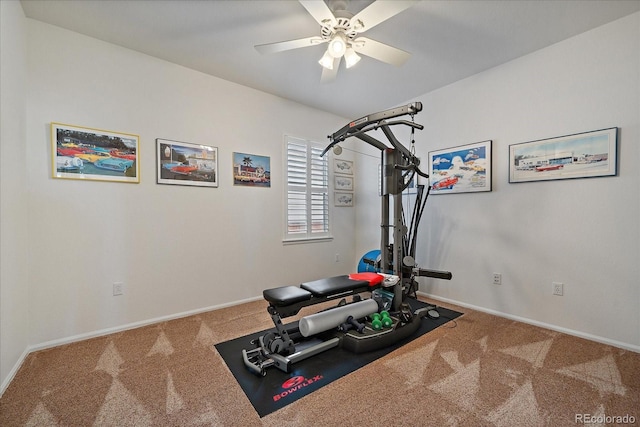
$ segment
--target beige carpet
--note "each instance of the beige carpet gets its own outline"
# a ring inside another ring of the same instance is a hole
[[[272,327],[265,303],[258,301],[33,353],[29,355],[0,400],[0,426],[324,426],[574,426],[590,420],[592,426],[623,424],[631,420],[638,426],[640,415],[640,354],[451,305],[464,315],[380,359],[261,419],[214,348],[214,344]]]

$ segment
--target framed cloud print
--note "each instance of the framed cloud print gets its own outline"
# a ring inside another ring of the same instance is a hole
[[[429,171],[431,190],[431,194],[441,194],[483,192],[491,191],[492,175],[491,155],[492,140],[450,148],[429,152]]]

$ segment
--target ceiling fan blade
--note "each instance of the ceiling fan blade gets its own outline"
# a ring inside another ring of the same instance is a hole
[[[365,37],[357,37],[352,45],[354,50],[357,52],[386,63],[397,66],[401,66],[408,60],[411,55],[407,52],[402,50]]]
[[[340,64],[342,58],[340,56],[339,58],[335,58],[333,64],[333,69],[329,69],[322,67],[323,69],[321,77],[321,83],[329,83],[335,80],[337,75],[337,74]]]
[[[337,22],[334,15],[325,2],[321,0],[299,0],[300,3],[322,27],[325,23],[324,21],[328,20],[334,26]]]
[[[384,21],[407,9],[419,1],[415,0],[398,1],[386,1],[376,0],[369,6],[351,18],[352,23],[357,22],[359,19],[363,25],[362,29],[356,31],[360,33],[370,29]]]
[[[257,51],[264,54],[280,52],[288,50],[311,46],[327,42],[318,36],[313,36],[313,37],[272,43],[259,45],[254,46]]]

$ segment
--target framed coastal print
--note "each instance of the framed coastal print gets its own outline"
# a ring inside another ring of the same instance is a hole
[[[431,187],[430,194],[445,194],[479,192],[491,192],[492,174],[491,156],[492,140],[486,141],[450,148],[429,152],[429,172]]]
[[[163,139],[156,139],[157,169],[157,183],[162,184],[207,187],[218,187],[218,149],[214,146],[181,142]]]
[[[512,183],[594,177],[615,176],[617,172],[617,141],[618,127],[605,129],[558,137],[515,144],[509,146],[509,182]]]
[[[52,178],[135,183],[140,183],[139,156],[139,136],[137,135],[58,123],[51,123]]]

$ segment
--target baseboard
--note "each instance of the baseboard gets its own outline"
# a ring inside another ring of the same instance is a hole
[[[493,310],[454,300],[418,291],[417,294],[429,299],[448,303],[493,315],[555,331],[582,338],[592,341],[639,353],[640,353],[640,346],[622,342],[574,330],[543,322]]]
[[[127,324],[111,328],[103,329],[86,333],[49,341],[42,343],[28,346],[23,353],[2,383],[0,389],[0,397],[1,397],[28,355],[33,352],[94,338],[137,328],[153,324],[186,317],[242,304],[256,301],[263,300],[263,296],[260,296],[227,303],[188,311]]]
[[[0,398],[2,397],[5,391],[15,376],[22,365],[28,354],[30,353],[29,348],[26,348],[0,386]]]
[[[115,327],[109,328],[50,341],[35,345],[29,347],[29,352],[39,351],[45,349],[102,336],[137,328],[153,324],[182,318],[206,312],[225,308],[255,301],[264,299],[260,296],[236,301],[232,302],[193,310],[145,320]]]

